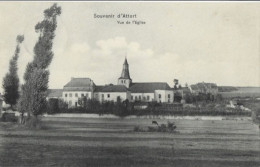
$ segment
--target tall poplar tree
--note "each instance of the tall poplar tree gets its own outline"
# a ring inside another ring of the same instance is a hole
[[[48,85],[49,75],[50,74],[48,68],[52,60],[54,54],[52,53],[53,40],[55,36],[55,32],[57,25],[57,18],[61,13],[61,7],[57,6],[57,4],[53,4],[50,8],[44,10],[44,18],[42,22],[37,23],[35,27],[35,31],[39,34],[38,40],[35,45],[34,50],[34,57],[32,62],[28,63],[24,77],[25,82],[22,86],[22,95],[20,101],[19,109],[21,113],[28,112],[29,116],[31,115],[36,116],[43,113],[47,106],[47,102],[46,101]]]
[[[23,41],[24,40],[24,36],[22,35],[18,35],[16,39],[17,43],[14,55],[10,61],[9,66],[9,71],[5,76],[3,80],[3,84],[4,94],[3,96],[6,103],[11,105],[12,110],[13,109],[13,105],[16,105],[19,97],[19,78],[17,72],[18,71],[17,62],[19,57],[20,49],[20,45]]]

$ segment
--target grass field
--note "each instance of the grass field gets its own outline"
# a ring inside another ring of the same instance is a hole
[[[178,133],[140,132],[133,132],[134,126],[139,125],[143,127],[151,125],[152,119],[142,119],[138,118],[130,119],[78,118],[43,118],[43,122],[47,125],[47,130],[29,130],[10,123],[0,123],[0,166],[114,166],[172,166],[212,167],[221,166],[225,166],[229,167],[238,166],[242,166],[253,167],[260,166],[260,139],[258,127],[247,120],[180,120],[174,120],[177,126]],[[158,119],[158,123],[166,123],[168,120]]]

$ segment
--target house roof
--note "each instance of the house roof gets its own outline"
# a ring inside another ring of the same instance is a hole
[[[97,91],[101,92],[126,92],[129,90],[125,87],[127,86],[121,85],[110,85],[106,86],[100,87],[100,90]]]
[[[95,90],[93,91],[98,92],[99,92],[106,86],[102,85],[97,85],[96,87],[95,85]]]
[[[91,86],[92,82],[90,78],[72,78],[71,81],[70,81],[63,87],[86,87]]]
[[[64,90],[60,89],[48,89],[48,93],[47,91],[48,95],[48,98],[58,97],[62,97],[62,91]]]
[[[70,81],[64,86],[64,90],[69,91],[89,91],[93,90],[93,88],[95,85],[91,79],[89,78],[72,78],[71,81]]]
[[[128,89],[133,93],[154,93],[155,90],[171,90],[171,89],[167,83],[165,82],[148,82],[146,83],[132,83],[131,87]]]

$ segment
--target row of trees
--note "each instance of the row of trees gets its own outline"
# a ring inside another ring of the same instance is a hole
[[[36,117],[44,111],[47,107],[47,103],[46,101],[48,85],[49,77],[50,73],[48,69],[54,55],[52,51],[53,41],[55,35],[55,31],[57,27],[57,18],[61,13],[61,7],[57,6],[57,4],[53,4],[50,8],[44,10],[44,18],[41,22],[37,23],[35,27],[35,31],[39,34],[38,40],[34,47],[34,56],[32,62],[28,63],[26,70],[23,77],[25,82],[21,87],[21,91],[19,94],[19,80],[17,72],[17,61],[19,56],[20,50],[20,45],[23,41],[24,37],[20,35],[17,38],[17,44],[14,56],[10,61],[10,66],[9,71],[4,78],[3,82],[4,94],[4,98],[6,103],[12,106],[16,105],[18,102],[18,110],[22,113],[27,112],[29,116],[33,116]]]
[[[219,102],[223,100],[223,98],[221,94],[214,95],[210,93],[205,94],[201,93],[196,95],[195,94],[187,93],[183,96],[181,92],[175,92],[174,97],[174,101],[177,102],[181,102],[181,100],[185,100],[185,102],[191,104],[191,103],[204,102]]]
[[[132,105],[127,101],[129,100],[123,101],[119,98],[118,97],[116,102],[109,101],[101,102],[100,102],[94,99],[92,99],[82,98],[79,102],[80,106],[71,108],[69,108],[67,103],[60,99],[49,99],[48,102],[48,106],[47,110],[46,110],[48,114],[63,113],[87,113],[106,114],[112,114],[120,116],[130,115],[133,110],[133,105]]]

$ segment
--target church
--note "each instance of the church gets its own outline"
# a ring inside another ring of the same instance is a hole
[[[130,76],[128,60],[125,58],[121,75],[118,79],[117,85],[96,85],[92,79],[88,78],[73,78],[63,87],[62,94],[62,99],[68,103],[69,107],[78,107],[79,105],[78,100],[85,96],[88,99],[95,99],[99,101],[99,102],[112,101],[116,102],[119,97],[123,101],[128,100],[131,102],[139,101],[144,102],[151,102],[155,101],[161,103],[173,103],[174,99],[174,93],[172,88],[165,82],[133,82]]]

